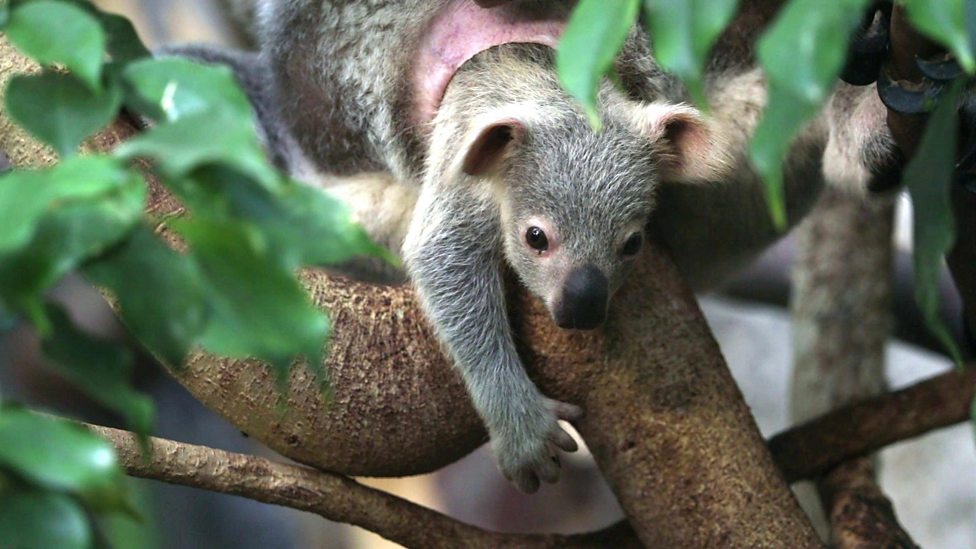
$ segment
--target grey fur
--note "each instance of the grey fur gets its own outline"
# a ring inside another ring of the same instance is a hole
[[[645,34],[635,29],[616,64],[624,91],[605,84],[599,98],[605,129],[594,135],[577,105],[561,90],[552,67],[552,55],[540,46],[503,46],[476,56],[455,74],[432,124],[411,125],[410,67],[422,30],[447,0],[259,0],[258,14],[263,57],[228,57],[256,104],[271,155],[298,178],[340,191],[373,235],[403,253],[409,273],[436,332],[467,383],[473,402],[489,429],[500,470],[522,490],[535,490],[539,481],[557,478],[556,450],[576,447],[555,420],[575,418],[580,409],[544,398],[528,378],[515,349],[505,307],[502,273],[507,262],[527,287],[553,310],[567,275],[581,265],[595,265],[608,278],[611,291],[619,285],[628,267],[618,252],[626,236],[647,226],[671,249],[677,265],[697,290],[714,286],[780,236],[769,219],[760,182],[746,161],[746,147],[765,105],[765,83],[760,71],[738,62],[713,62],[713,67],[726,67],[708,78],[712,112],[699,126],[707,130],[708,148],[691,157],[678,155],[667,133],[650,135],[642,121],[653,106],[677,107],[687,98],[683,87],[654,64]],[[795,140],[785,166],[789,220],[793,224],[809,211],[828,173],[832,184],[859,190],[891,155],[873,89],[845,89]],[[525,136],[507,151],[497,171],[472,177],[458,167],[480,126],[512,111],[524,117]],[[525,226],[540,218],[559,235],[560,249],[544,261],[525,246]],[[545,8],[567,9],[568,2],[524,0],[515,4],[527,13]]]

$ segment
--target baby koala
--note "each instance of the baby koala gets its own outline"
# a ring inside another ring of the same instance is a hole
[[[462,375],[475,407],[487,426],[501,472],[521,490],[533,493],[541,480],[554,483],[560,472],[556,449],[575,451],[576,443],[556,422],[580,417],[579,407],[545,398],[531,382],[516,351],[506,310],[503,271],[507,263],[523,284],[546,305],[555,323],[565,329],[595,329],[605,320],[610,299],[643,246],[645,227],[654,206],[656,182],[661,179],[709,178],[703,163],[693,163],[698,173],[689,173],[696,150],[709,147],[709,133],[693,108],[678,104],[640,104],[607,84],[600,95],[603,130],[594,133],[582,108],[562,90],[553,67],[553,51],[544,45],[507,44],[482,52],[464,64],[451,80],[429,131],[429,146],[422,184],[403,246],[405,266],[438,337]]]

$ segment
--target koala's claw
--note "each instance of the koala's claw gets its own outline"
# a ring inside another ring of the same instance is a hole
[[[501,473],[519,490],[526,493],[533,493],[539,489],[540,482],[555,483],[559,477],[561,464],[558,454],[559,450],[570,452],[578,450],[577,442],[558,424],[557,419],[574,420],[582,418],[582,410],[577,406],[549,399],[543,399],[544,413],[538,415],[535,422],[530,422],[525,431],[495,435],[493,443],[495,453]]]

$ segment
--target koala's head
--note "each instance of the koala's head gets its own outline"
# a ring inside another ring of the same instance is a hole
[[[687,105],[639,104],[624,99],[604,111],[602,131],[595,133],[579,110],[559,109],[551,105],[518,105],[481,116],[464,147],[462,170],[469,175],[486,176],[492,183],[493,196],[499,203],[506,258],[523,283],[545,303],[557,325],[571,329],[593,329],[604,323],[609,301],[644,246],[646,226],[655,203],[655,188],[660,180],[708,179],[708,171],[696,163],[696,149],[708,145],[708,133],[697,111]]]

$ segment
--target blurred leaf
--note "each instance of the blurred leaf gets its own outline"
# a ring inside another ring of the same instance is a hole
[[[971,11],[975,8],[963,6],[966,0],[903,0],[909,19],[913,26],[931,39],[947,47],[953,54],[961,66],[970,74],[976,73],[976,58],[974,58],[972,39],[967,32],[967,9]]]
[[[773,24],[760,39],[757,54],[769,82],[769,100],[766,112],[750,144],[750,153],[754,166],[764,181],[771,215],[776,226],[782,230],[787,224],[783,187],[782,163],[796,133],[819,109],[834,86],[847,54],[847,44],[860,19],[868,0],[839,0],[832,2],[817,0],[794,0],[784,7]]]
[[[136,93],[140,104],[150,116],[162,120],[175,121],[185,117],[218,109],[230,110],[233,115],[249,120],[253,119],[253,110],[247,97],[240,88],[233,73],[228,67],[204,65],[177,56],[139,61],[126,68],[125,77]]]
[[[242,184],[240,174],[218,167],[209,167],[193,173],[197,184],[182,191],[192,210],[195,206],[208,208],[208,216],[219,215],[213,219],[233,220],[246,219],[256,224],[271,240],[270,246],[289,268],[311,265],[321,266],[339,263],[358,255],[372,255],[384,258],[395,264],[399,261],[389,251],[373,242],[359,224],[353,222],[347,206],[323,190],[293,181],[286,181],[275,193],[258,186]]]
[[[655,59],[663,68],[680,77],[687,86],[696,104],[703,108],[708,108],[704,91],[703,74],[711,47],[735,14],[738,0],[644,0],[645,11],[652,40]]]
[[[295,278],[290,268],[275,261],[274,252],[258,232],[243,224],[210,222],[196,220],[178,224],[178,229],[186,238],[208,284],[207,294],[213,307],[213,318],[200,343],[210,351],[224,356],[253,357],[269,362],[281,377],[286,373],[296,354],[304,354],[312,368],[319,368],[329,328],[327,317],[310,303],[308,296]]]
[[[172,250],[153,235],[148,228],[138,227],[124,243],[85,268],[85,274],[94,283],[112,291],[120,307],[123,321],[143,344],[170,366],[180,366],[186,354],[204,329],[208,316],[202,278],[194,263],[185,256]]]
[[[99,13],[99,20],[106,33],[108,41],[107,49],[113,60],[117,62],[129,63],[142,58],[151,57],[151,53],[142,42],[131,22],[123,16],[107,13]]]
[[[7,489],[0,488],[0,546],[7,548],[26,549],[87,549],[93,547],[92,531],[85,512],[77,502],[65,494],[49,493],[35,490]]]
[[[950,196],[953,177],[958,127],[957,105],[962,85],[957,81],[942,97],[928,122],[919,147],[904,173],[903,180],[907,186],[913,202],[915,297],[928,329],[942,344],[956,363],[961,365],[962,357],[958,347],[939,312],[940,308],[939,279],[944,256],[955,241],[955,228]]]
[[[100,341],[78,330],[65,311],[57,307],[49,306],[46,313],[54,328],[53,333],[42,341],[42,347],[45,355],[59,372],[99,403],[118,413],[124,418],[129,428],[144,436],[151,432],[153,419],[153,405],[151,399],[131,388],[133,357],[128,350],[113,343]],[[131,277],[136,272],[129,272]]]
[[[124,476],[117,462],[115,452],[111,445],[78,425],[42,416],[26,410],[12,407],[0,408],[0,465],[12,470],[27,481],[48,489],[66,491],[77,495],[94,508],[100,510],[124,508],[125,491]]]
[[[557,49],[556,64],[561,81],[568,92],[583,104],[589,117],[591,126],[595,129],[602,127],[596,103],[601,80],[612,69],[613,63],[627,36],[637,19],[640,0],[581,0],[573,11]]]
[[[106,39],[100,23],[83,9],[67,3],[50,0],[39,0],[16,7],[10,15],[6,30],[7,35],[14,46],[43,65],[61,64],[68,68],[94,92],[98,92]]]
[[[213,164],[221,164],[236,170],[271,190],[281,185],[281,179],[269,163],[257,138],[252,121],[241,117],[225,110],[213,110],[206,112],[199,112],[184,116],[175,121],[161,125],[120,145],[116,150],[116,156],[125,159],[142,157],[154,160],[168,180],[181,180],[196,169]]]
[[[120,241],[140,221],[146,193],[146,186],[136,175],[121,173],[128,178],[124,185],[83,201],[78,200],[56,204],[38,225],[29,246],[0,259],[0,301],[28,316],[43,335],[48,334],[49,324],[40,307],[44,292],[62,277],[90,258],[100,254]],[[97,166],[97,163],[82,163]]]
[[[131,182],[131,176],[117,163],[111,159],[98,157],[79,157],[64,161],[52,168],[33,171],[13,171],[0,176],[0,255],[18,249],[30,240],[43,216],[74,201],[87,200],[118,189]]]
[[[4,3],[0,3],[0,31],[4,31],[9,21],[10,11],[9,5]]]
[[[78,79],[68,74],[46,71],[41,74],[16,76],[10,81],[6,93],[7,110],[12,118],[41,141],[52,146],[62,158],[73,155],[80,143],[87,137],[113,120],[121,105],[121,93],[117,86],[109,86],[106,90],[94,92],[85,87]]]

